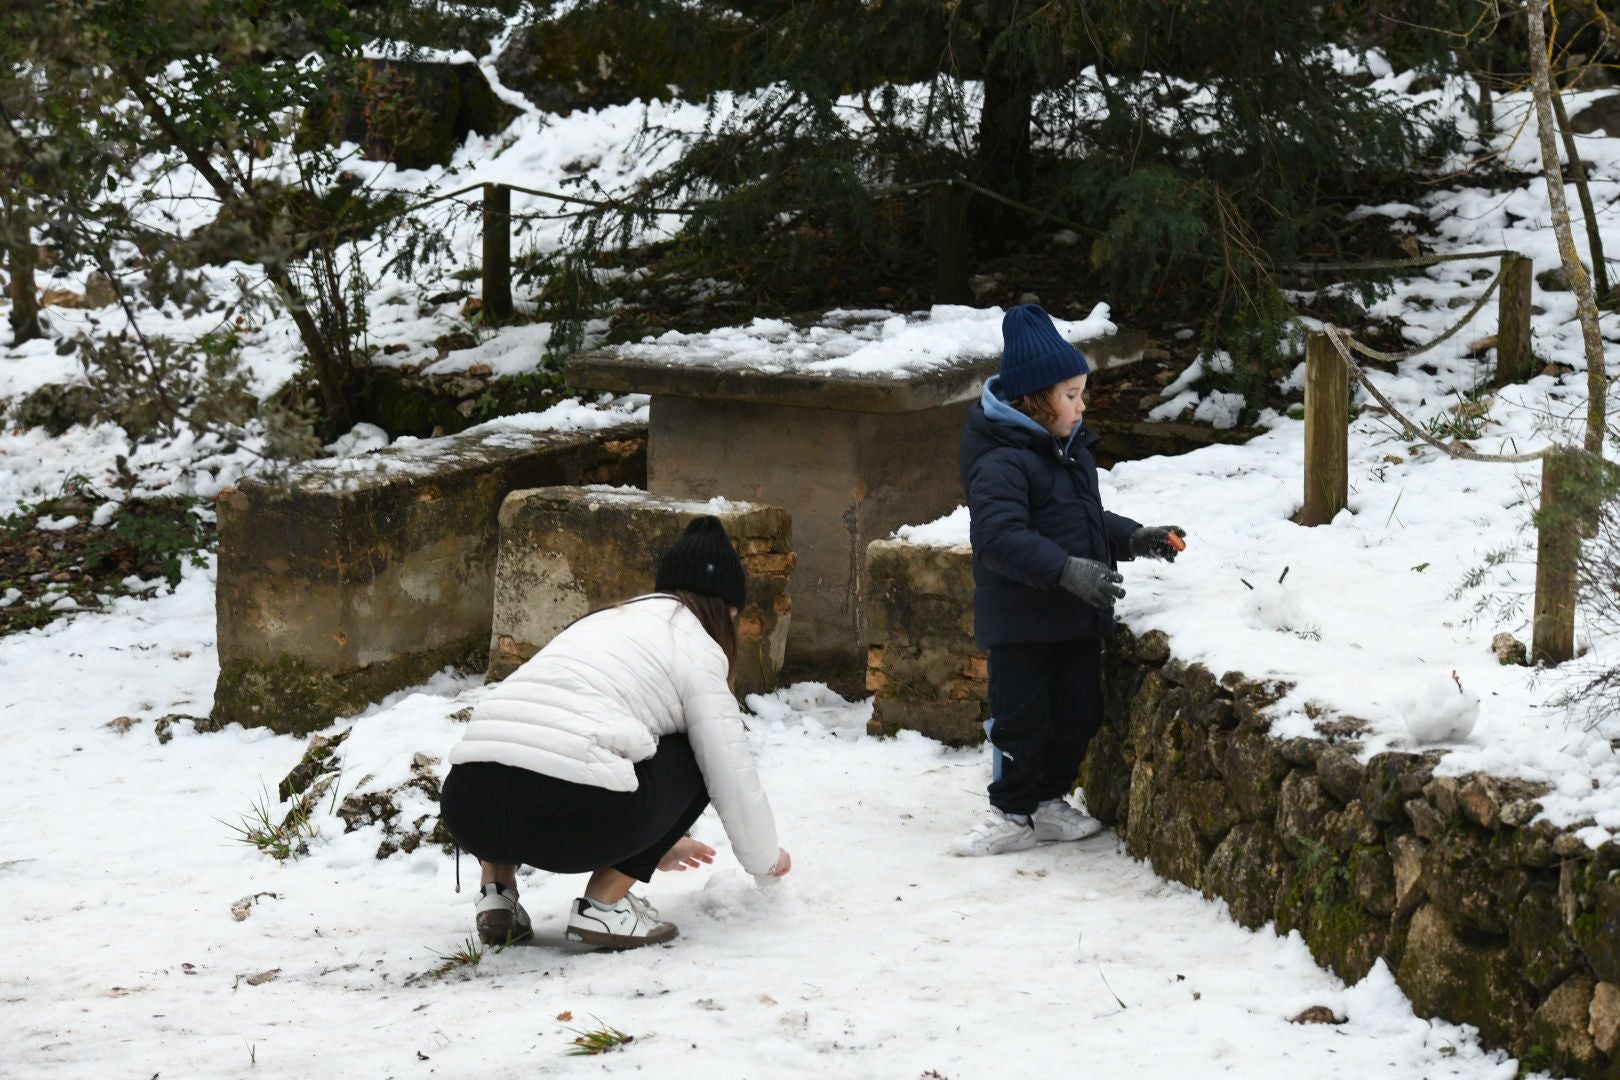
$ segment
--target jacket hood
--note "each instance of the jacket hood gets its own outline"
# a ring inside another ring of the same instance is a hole
[[[987,379],[981,395],[980,404],[987,419],[994,423],[1022,429],[1038,436],[1053,437],[1045,427],[1010,405],[1000,391],[1001,375],[995,375]]]

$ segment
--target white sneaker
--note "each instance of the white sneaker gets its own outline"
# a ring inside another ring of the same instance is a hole
[[[577,899],[567,925],[566,936],[568,940],[613,949],[626,949],[667,942],[678,935],[675,924],[659,921],[656,908],[633,894],[627,895],[606,911],[597,907],[588,899],[583,897]]]
[[[965,856],[985,856],[1029,849],[1035,847],[1038,842],[1035,830],[1028,821],[1021,823],[1011,819],[1000,810],[992,807],[974,826],[955,841],[952,849],[955,854]]]
[[[1031,817],[1034,834],[1039,842],[1058,842],[1081,840],[1095,835],[1104,829],[1103,823],[1078,809],[1064,799],[1058,798],[1041,803]]]
[[[531,932],[531,922],[527,913],[518,901],[516,892],[495,882],[481,886],[481,895],[476,904],[476,928],[480,940],[484,945],[501,946],[515,943],[528,937]]]

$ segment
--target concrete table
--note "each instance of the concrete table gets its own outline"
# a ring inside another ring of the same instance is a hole
[[[775,321],[704,335],[668,335],[653,341],[577,354],[566,365],[567,380],[577,388],[651,394],[647,481],[652,495],[681,499],[723,497],[782,506],[791,513],[798,561],[791,580],[792,612],[782,679],[815,679],[851,696],[864,693],[866,640],[862,597],[867,546],[903,525],[934,521],[963,502],[956,459],[965,413],[999,363],[1000,312],[956,308],[908,318],[885,312],[832,312],[815,326],[802,328]],[[1113,331],[1104,310],[1084,322],[1065,324],[1072,339]]]

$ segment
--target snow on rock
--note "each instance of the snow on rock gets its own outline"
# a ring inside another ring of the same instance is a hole
[[[895,531],[892,538],[922,545],[943,547],[965,546],[970,544],[970,516],[967,506],[959,506],[949,514],[932,522],[920,525],[903,525]]]
[[[1405,702],[1403,713],[1406,725],[1414,738],[1423,743],[1432,743],[1466,739],[1473,731],[1480,712],[1481,700],[1478,694],[1463,687],[1453,671],[1449,676],[1436,672]]]
[[[355,457],[389,445],[390,438],[387,432],[377,425],[362,422],[357,424],[347,433],[325,447],[331,456],[337,458]]]
[[[906,316],[882,310],[837,310],[826,313],[816,325],[802,328],[780,319],[757,318],[745,326],[723,328],[702,333],[670,331],[640,343],[614,347],[619,355],[662,363],[744,368],[771,373],[791,372],[835,376],[904,376],[922,373],[972,357],[998,356],[1002,348],[1001,329],[1002,309],[936,305],[927,312]],[[1098,303],[1084,320],[1053,320],[1059,332],[1074,344],[1115,333],[1106,304]]]

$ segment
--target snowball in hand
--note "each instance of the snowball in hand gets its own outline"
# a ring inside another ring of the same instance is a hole
[[[1437,674],[1427,680],[1426,685],[1404,703],[1404,714],[1407,727],[1418,742],[1434,742],[1466,739],[1472,731],[1479,715],[1481,700],[1479,695],[1463,688],[1449,675]]]

